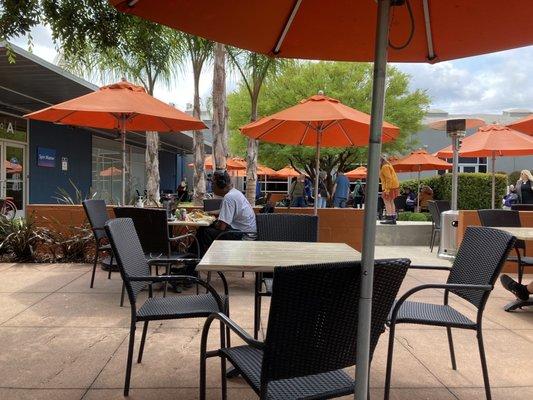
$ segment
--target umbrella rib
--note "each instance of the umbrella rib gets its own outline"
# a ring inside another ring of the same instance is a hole
[[[77,110],[73,110],[71,111],[65,115],[58,119],[52,122],[56,124],[62,123],[62,121],[63,119],[68,117],[76,112],[77,112]]]
[[[337,120],[336,123],[338,123],[338,124],[341,129],[341,130],[348,140],[350,142],[351,146],[354,146],[355,148],[355,145],[351,139],[348,135],[343,126],[342,125],[341,121]]]
[[[259,140],[272,131],[278,127],[282,124],[286,122],[286,120],[281,120],[275,125],[267,130],[263,133],[259,135],[256,139],[257,140]]]
[[[435,57],[433,42],[432,33],[431,22],[429,12],[429,6],[428,1],[430,0],[423,0],[423,9],[425,25],[426,36],[428,51],[428,60],[433,60]]]
[[[282,45],[295,17],[302,2],[302,0],[296,0],[292,9],[291,13],[288,18],[287,22],[286,22],[279,38],[278,39],[273,51],[274,54],[278,54]]]
[[[311,122],[307,122],[306,124],[305,122],[306,128],[303,134],[302,138],[299,143],[299,145],[302,145],[307,135],[307,133],[310,128],[313,129],[310,123]]]

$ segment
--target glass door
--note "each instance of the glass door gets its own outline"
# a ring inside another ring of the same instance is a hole
[[[0,198],[9,200],[14,203],[17,209],[17,215],[23,215],[25,202],[25,177],[26,173],[25,156],[25,146],[0,141]]]

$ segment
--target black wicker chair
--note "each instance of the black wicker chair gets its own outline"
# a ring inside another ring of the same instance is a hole
[[[256,218],[257,232],[257,241],[280,241],[303,242],[318,242],[318,216],[294,214],[257,214]],[[272,274],[256,273],[254,313],[254,338],[257,339],[260,328],[261,316],[261,298],[267,296],[271,296],[272,290]]]
[[[453,264],[451,268],[445,267],[436,267],[414,266],[410,268],[419,269],[450,270],[446,284],[424,284],[408,290],[396,303],[392,311],[388,322],[390,329],[384,400],[389,398],[395,328],[397,323],[406,323],[439,326],[446,327],[451,358],[452,368],[456,370],[456,363],[451,328],[476,330],[487,400],[491,400],[489,379],[482,336],[482,318],[484,309],[495,282],[515,241],[513,236],[500,230],[483,227],[468,227]],[[406,301],[412,295],[425,289],[444,289],[443,305]],[[452,307],[448,303],[450,293],[460,297],[473,305],[477,310],[477,319],[473,321]]]
[[[482,226],[495,227],[521,227],[519,211],[513,210],[498,210],[488,209],[486,210],[478,210],[478,215]],[[533,266],[533,257],[526,256],[526,243],[522,240],[516,240],[514,248],[515,248],[516,256],[511,256],[506,260],[512,262],[517,262],[518,282],[522,283],[524,268]]]
[[[170,235],[170,229],[168,225],[166,210],[153,208],[115,207],[114,211],[116,218],[130,218],[132,219],[146,257],[151,260],[150,264],[156,267],[156,274],[159,274],[159,266],[165,267],[165,274],[169,275],[171,266],[177,264],[183,265],[183,258],[191,259],[198,258],[199,250],[199,246],[195,235],[191,233],[174,237]],[[172,243],[179,243],[188,240],[192,240],[196,243],[197,253],[195,254],[173,251],[172,247]],[[196,265],[197,261],[190,261],[192,265],[190,269]],[[167,289],[166,284],[164,284],[164,294],[166,297]],[[124,292],[121,299],[121,307],[123,304]]]
[[[361,264],[353,262],[276,268],[274,272],[272,299],[265,342],[255,340],[223,314],[213,314],[207,320],[203,329],[201,343],[200,386],[200,400],[206,400],[206,358],[216,356],[229,360],[261,399],[326,399],[351,394],[354,390],[354,380],[342,369],[355,365],[356,359],[358,312],[358,302],[360,287]],[[411,261],[405,259],[376,261],[375,267],[370,350],[371,357],[385,326],[385,321]],[[207,342],[210,325],[216,319],[226,325],[246,343],[242,346],[221,348],[215,351],[207,351]],[[222,375],[222,398],[226,400],[226,380]]]
[[[107,236],[104,227],[105,223],[109,220],[109,216],[107,212],[105,201],[103,200],[88,199],[83,201],[82,204],[91,227],[95,241],[95,253],[91,278],[90,284],[90,288],[93,288],[96,269],[98,261],[98,257],[100,253],[105,252],[109,253],[110,257],[110,266],[108,275],[108,279],[110,279],[114,257],[110,245],[102,243],[103,241],[107,241]]]
[[[432,218],[432,228],[430,244],[430,251],[432,252],[437,235],[439,235],[439,239],[440,241],[441,223],[441,213],[436,202],[434,201],[428,201],[428,210]],[[439,247],[440,249],[440,244]]]
[[[129,393],[136,325],[137,322],[144,322],[142,335],[137,362],[141,363],[149,321],[174,319],[206,317],[213,313],[220,313],[229,314],[229,310],[227,282],[221,273],[225,293],[222,297],[207,283],[195,277],[188,275],[164,275],[156,276],[150,275],[150,262],[157,262],[157,260],[147,260],[144,254],[132,220],[128,218],[118,218],[107,222],[105,228],[118,263],[121,276],[125,285],[131,307],[131,319],[124,393],[126,397]],[[175,280],[187,280],[205,287],[208,293],[199,295],[184,295],[164,297],[153,297],[152,284],[156,282],[167,282]],[[147,288],[149,297],[141,306],[137,308],[137,298],[140,291]],[[224,332],[220,333],[224,344],[225,337]]]

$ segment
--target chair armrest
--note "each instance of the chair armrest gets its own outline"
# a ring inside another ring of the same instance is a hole
[[[225,311],[226,307],[220,296],[212,286],[208,283],[203,280],[193,276],[187,275],[159,275],[157,276],[145,276],[129,277],[129,281],[140,282],[150,282],[148,283],[163,282],[180,281],[187,280],[196,283],[203,287],[214,297],[220,311],[221,312]]]
[[[448,290],[452,289],[463,290],[470,290],[489,291],[493,289],[493,286],[489,285],[458,284],[424,284],[413,288],[409,290],[398,299],[395,304],[392,310],[391,314],[390,323],[394,324],[396,320],[398,311],[404,302],[413,294],[423,290],[430,289],[444,289]]]
[[[433,266],[415,265],[411,265],[407,268],[411,269],[430,270],[437,270],[450,271],[452,267],[450,266]]]
[[[148,260],[147,261],[148,265],[172,263],[192,262],[196,262],[196,263],[200,262],[201,259],[197,258],[189,258],[171,257],[159,258],[155,257]]]
[[[186,233],[188,234],[179,235],[181,236],[171,237],[168,239],[171,241],[179,241],[189,237],[194,237],[196,236],[192,233]]]
[[[207,318],[202,331],[201,342],[201,354],[205,356],[206,352],[207,342],[209,330],[211,325],[214,320],[219,320],[223,326],[227,327],[236,334],[247,344],[255,348],[262,350],[264,347],[264,343],[260,341],[254,339],[245,331],[241,328],[224,314],[222,313],[213,313]],[[225,346],[225,341],[222,340],[223,345]]]

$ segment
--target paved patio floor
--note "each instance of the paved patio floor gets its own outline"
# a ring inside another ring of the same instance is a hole
[[[60,399],[122,399],[122,393],[130,312],[128,306],[119,308],[120,279],[117,273],[109,281],[104,272],[98,271],[94,289],[89,289],[90,264],[0,264],[0,399]],[[397,330],[391,399],[413,400],[484,399],[482,375],[474,332],[454,330],[458,370],[451,370],[445,329],[401,324]],[[197,399],[199,343],[203,319],[151,323],[143,363],[133,366],[131,399]],[[489,301],[484,318],[484,335],[494,400],[533,399],[533,310],[511,313],[504,312],[501,307],[513,298],[498,283]],[[253,317],[253,277],[234,274],[227,276],[230,284],[232,318],[251,332]],[[372,365],[371,394],[372,399],[382,399],[388,332],[381,337]],[[446,263],[420,247],[389,247],[378,247],[377,257],[409,257],[416,263]],[[441,282],[445,280],[446,272],[411,271],[407,276],[401,291],[426,282]],[[209,399],[220,399],[219,362],[212,360],[208,366]],[[229,399],[255,399],[254,394],[241,379],[229,381]],[[439,302],[443,295],[435,289],[417,295],[420,300]],[[473,307],[455,298],[451,304],[471,316]],[[215,346],[218,336],[215,328],[210,338]],[[263,327],[268,314],[268,304],[264,304]],[[524,279],[533,279],[533,274]]]

